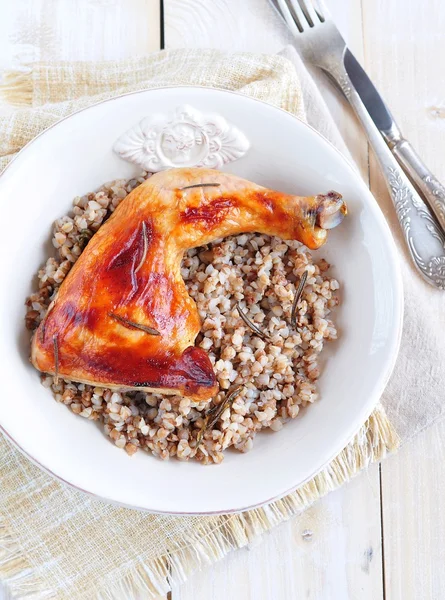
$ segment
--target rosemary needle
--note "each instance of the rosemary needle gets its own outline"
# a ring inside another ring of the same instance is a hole
[[[142,224],[143,241],[144,243],[143,250],[143,254],[139,264],[134,271],[135,275],[138,272],[144,263],[146,259],[148,250],[148,241],[147,230],[145,221],[143,221]]]
[[[251,330],[255,332],[260,338],[264,339],[268,339],[268,336],[255,324],[251,321],[247,315],[242,309],[239,302],[237,302],[236,307],[241,318]]]
[[[205,417],[203,426],[199,432],[197,438],[196,449],[198,449],[203,439],[205,433],[213,428],[227,407],[231,405],[235,399],[239,394],[241,389],[245,386],[241,385],[236,388],[229,394],[225,398],[221,403],[210,408],[207,413]]]
[[[54,383],[57,385],[59,381],[59,356],[58,339],[56,335],[53,336],[54,356],[55,364]]]
[[[126,327],[137,329],[149,334],[157,336],[161,335],[159,331],[151,327],[141,324],[135,322],[113,313],[108,313],[110,317]]]
[[[180,188],[181,191],[194,188],[205,187],[210,187],[219,186],[222,184],[218,183],[202,183],[198,184],[194,184],[186,186],[182,188]]]
[[[295,296],[293,301],[290,324],[295,328],[297,324],[297,310],[300,299],[308,276],[308,272],[304,270],[304,272],[300,278],[299,284],[295,294]]]

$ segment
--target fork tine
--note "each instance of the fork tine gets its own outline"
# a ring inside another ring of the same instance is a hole
[[[313,5],[312,0],[298,0],[299,3],[302,10],[305,15],[310,27],[314,26],[321,21]]]
[[[303,28],[299,21],[296,17],[288,1],[289,0],[276,0],[279,6],[282,14],[287,24],[291,30],[294,35],[297,35],[303,31]]]
[[[315,12],[317,13],[318,17],[323,24],[326,21],[332,21],[331,13],[325,1],[326,0],[311,0],[314,7]]]
[[[326,0],[312,0],[315,5],[315,7],[314,5],[315,11],[322,22],[329,18],[330,13],[325,1]]]
[[[295,21],[300,32],[303,32],[308,25],[308,21],[297,0],[285,0],[286,4],[293,19]]]

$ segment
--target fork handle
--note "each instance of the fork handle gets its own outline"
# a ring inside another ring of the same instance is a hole
[[[397,161],[395,157],[373,121],[348,75],[346,70],[343,66],[331,72],[365,129],[368,139],[379,162],[404,235],[408,250],[417,269],[424,279],[434,287],[445,290],[445,238],[432,212],[416,190]],[[420,159],[415,164],[414,157],[418,156],[405,143],[401,144],[397,150],[392,149],[402,162],[419,167]],[[422,180],[430,174],[417,169],[416,173]],[[433,178],[423,184],[429,184],[434,180],[433,189],[439,189],[439,195],[445,190],[434,187],[436,183]],[[438,199],[438,194],[432,194]]]

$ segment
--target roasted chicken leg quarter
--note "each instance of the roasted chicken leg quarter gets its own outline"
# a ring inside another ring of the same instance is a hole
[[[303,197],[273,191],[229,174],[202,168],[181,168],[155,174],[129,194],[91,240],[65,279],[32,341],[32,363],[39,370],[74,381],[115,389],[141,390],[185,395],[196,400],[208,400],[217,393],[217,383],[210,359],[204,350],[193,345],[201,327],[196,305],[188,294],[180,273],[181,260],[185,251],[228,235],[254,231],[300,241],[313,250],[325,242],[328,229],[340,223],[346,213],[346,207],[340,195],[335,193]]]

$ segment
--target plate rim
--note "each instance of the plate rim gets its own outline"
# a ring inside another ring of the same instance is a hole
[[[132,509],[153,514],[180,516],[209,516],[239,513],[259,508],[282,498],[304,485],[322,471],[353,439],[375,409],[387,385],[398,358],[403,329],[404,311],[404,293],[399,254],[389,225],[377,201],[358,171],[352,159],[345,155],[330,141],[311,125],[291,112],[273,104],[234,90],[201,85],[170,85],[127,92],[96,102],[61,118],[46,128],[24,145],[0,173],[0,184],[10,168],[39,138],[65,121],[79,114],[106,103],[110,103],[125,97],[152,92],[175,89],[191,90],[203,90],[237,96],[268,107],[290,116],[318,137],[321,143],[329,146],[347,166],[356,182],[362,185],[373,201],[369,203],[376,216],[380,222],[387,238],[396,275],[393,288],[395,297],[394,304],[397,311],[397,338],[393,340],[390,358],[387,362],[386,372],[381,374],[376,389],[372,395],[372,400],[360,416],[360,424],[352,428],[354,432],[345,435],[340,449],[334,451],[326,461],[303,480],[269,498],[247,506],[209,511],[164,511],[159,509],[143,507],[110,498],[85,489],[65,479],[40,462],[21,446],[0,423],[0,431],[13,445],[16,449],[36,466],[57,480],[73,489],[81,492],[92,498],[109,503],[114,506]]]

